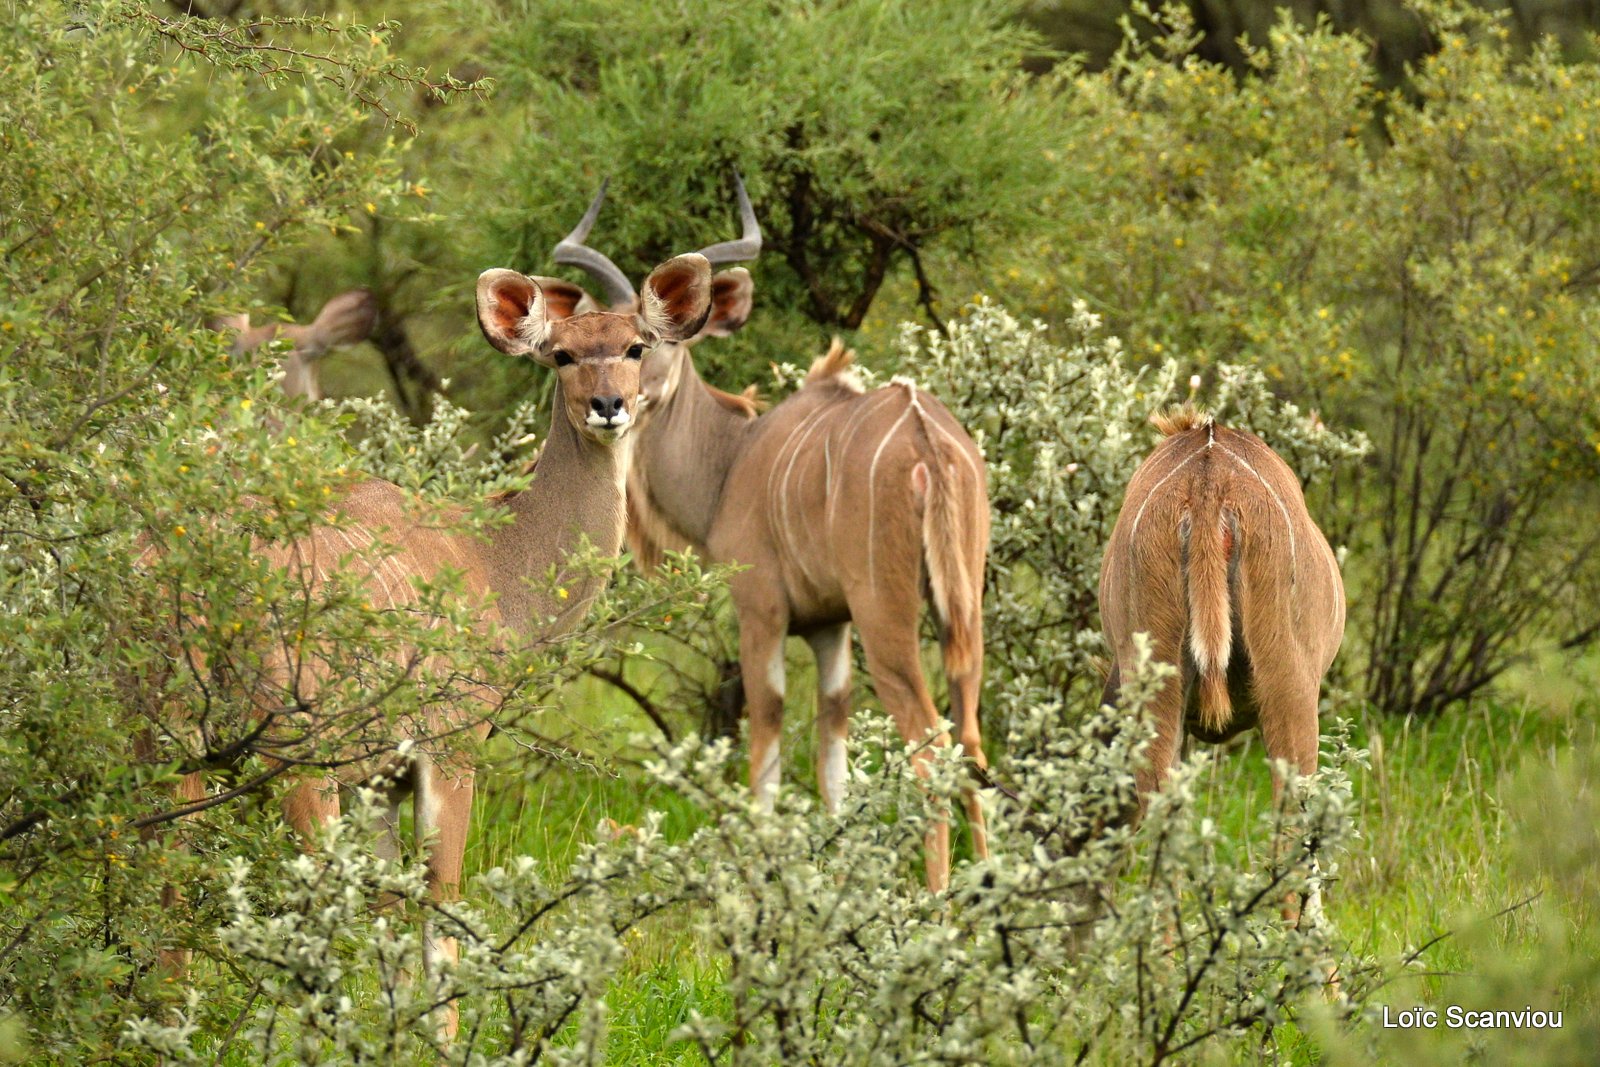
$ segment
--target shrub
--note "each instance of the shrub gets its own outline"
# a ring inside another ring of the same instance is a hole
[[[1379,88],[1365,40],[1283,17],[1264,43],[1245,47],[1248,76],[1193,56],[1199,39],[1192,17],[1175,6],[1162,10],[1150,40],[1132,35],[1107,70],[1078,76],[1063,102],[1069,118],[1051,224],[1021,254],[1017,275],[1033,282],[1035,306],[1070,314],[1054,293],[1081,293],[1142,358],[1172,354],[1201,370],[1227,360],[1260,366],[1277,390],[1375,442],[1368,462],[1327,484],[1313,509],[1352,550],[1352,635],[1363,658],[1362,695],[1386,711],[1433,714],[1480,691],[1520,657],[1538,646],[1582,647],[1600,637],[1593,590],[1600,575],[1596,530],[1571,518],[1592,511],[1600,478],[1600,437],[1593,415],[1599,383],[1590,353],[1599,309],[1593,255],[1600,219],[1592,207],[1600,165],[1600,68],[1570,60],[1548,39],[1525,51],[1514,44],[1503,17],[1457,5],[1421,9],[1437,47],[1398,88]]]
[[[79,1063],[110,1055],[125,1018],[173,1003],[180,989],[152,969],[159,948],[184,946],[227,960],[206,935],[226,901],[220,881],[230,855],[278,856],[293,848],[263,794],[286,767],[335,765],[392,751],[423,706],[493,683],[509,726],[538,704],[531,680],[547,683],[584,656],[541,649],[502,656],[463,611],[448,575],[421,592],[414,613],[376,611],[353,580],[332,580],[312,589],[266,563],[262,546],[282,545],[329,520],[323,509],[360,475],[336,421],[281,407],[267,368],[240,367],[202,321],[271,249],[312,229],[336,228],[393,192],[386,150],[359,154],[339,147],[423,77],[386,56],[386,27],[342,27],[320,19],[264,19],[245,30],[167,17],[145,5],[108,1],[18,8],[0,27],[0,63],[13,83],[0,98],[0,137],[8,161],[0,176],[0,407],[0,693],[0,1049],[43,1061]],[[218,1013],[233,1004],[228,970],[204,963],[193,972],[201,1005]],[[266,670],[272,651],[321,661],[317,687]],[[445,455],[436,487],[459,493],[477,476],[460,456]],[[171,789],[180,774],[214,771],[196,806],[178,805]],[[158,838],[182,815],[187,850],[167,848]],[[162,886],[183,884],[185,906],[162,907]],[[182,106],[200,86],[215,92],[192,116]],[[380,428],[368,437],[372,455],[400,432]],[[352,569],[377,562],[371,551],[353,553]]]
[[[821,3],[754,10],[729,0],[700,0],[670,8],[646,8],[614,0],[575,13],[539,0],[499,0],[492,52],[510,97],[526,103],[526,132],[505,156],[487,208],[496,221],[498,254],[518,262],[542,262],[607,175],[612,193],[594,241],[630,273],[679,252],[732,237],[731,170],[741,169],[763,224],[767,252],[755,266],[767,313],[750,327],[769,342],[817,327],[857,329],[890,272],[907,266],[920,278],[923,251],[940,246],[980,255],[991,239],[1029,226],[1050,170],[1035,148],[1055,136],[1048,95],[1022,76],[1018,64],[1040,41],[1016,21],[1017,1]],[[718,359],[758,351],[754,339],[725,345]]]
[[[1218,854],[1216,828],[1194,811],[1195,764],[1152,807],[1144,831],[1154,846],[1139,866],[1139,880],[1102,913],[1097,899],[1126,857],[1129,831],[1103,828],[1132,798],[1131,764],[1146,743],[1138,718],[1104,709],[1063,733],[1052,708],[1014,709],[1012,748],[1037,754],[1013,766],[1018,799],[998,809],[993,858],[958,869],[947,898],[926,895],[907,866],[935,805],[952,802],[965,772],[945,755],[934,760],[934,799],[920,786],[909,755],[880,721],[857,746],[845,801],[837,818],[798,794],[764,816],[745,788],[728,784],[729,743],[688,740],[659,748],[648,773],[706,810],[710,824],[682,843],[664,841],[656,822],[583,849],[566,879],[541,885],[531,859],[484,873],[470,897],[482,903],[438,907],[432,921],[464,938],[461,967],[424,980],[415,976],[419,934],[367,914],[363,902],[387,890],[422,906],[417,876],[376,859],[356,841],[356,814],[330,832],[318,856],[235,862],[221,939],[258,995],[242,1014],[239,1035],[263,1062],[381,1062],[430,1052],[453,1064],[604,1063],[608,986],[627,975],[635,931],[650,924],[691,927],[718,971],[723,998],[714,1012],[692,1012],[673,1035],[714,1062],[1030,1062],[1083,1056],[1103,1062],[1163,1062],[1243,1032],[1264,1039],[1337,969],[1351,974],[1352,964],[1326,926],[1285,924],[1276,913],[1285,893],[1311,887],[1313,855],[1330,875],[1348,829],[1346,765],[1353,755],[1336,736],[1325,770],[1302,790],[1291,843],[1259,869],[1239,869]],[[133,1021],[124,1031],[130,1044],[198,1063],[220,1049],[195,1041],[195,1006],[175,1022]],[[441,1049],[424,1018],[428,1007],[454,995],[462,999],[461,1039]],[[1155,690],[1165,668],[1145,660],[1134,672],[1130,695],[1135,708]],[[1280,834],[1282,813],[1268,813],[1261,830]]]
[[[1105,335],[1099,318],[1080,303],[1055,334],[1041,321],[1022,321],[997,305],[980,301],[952,322],[947,335],[916,326],[904,326],[899,346],[900,366],[946,403],[983,448],[989,469],[993,524],[988,587],[985,592],[985,643],[999,653],[986,660],[986,700],[990,730],[1004,734],[995,699],[1038,705],[1069,695],[1081,704],[1098,699],[1102,677],[1097,595],[1101,557],[1133,471],[1158,439],[1147,418],[1177,400],[1199,397],[1224,424],[1258,433],[1279,452],[1304,481],[1324,480],[1338,465],[1360,457],[1367,447],[1363,435],[1340,433],[1273,395],[1261,369],[1221,363],[1204,389],[1180,390],[1176,360],[1142,368],[1130,367],[1119,339]]]

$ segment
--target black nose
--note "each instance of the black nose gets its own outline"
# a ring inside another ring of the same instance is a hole
[[[596,396],[591,399],[591,409],[601,417],[608,420],[622,414],[624,407],[624,402],[622,396]]]

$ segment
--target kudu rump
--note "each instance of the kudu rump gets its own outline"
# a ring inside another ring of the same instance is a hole
[[[1321,682],[1341,643],[1345,619],[1344,591],[1335,554],[1307,511],[1300,483],[1288,465],[1258,437],[1219,425],[1186,407],[1152,419],[1165,438],[1134,474],[1103,560],[1099,596],[1103,627],[1115,661],[1105,688],[1105,702],[1116,704],[1122,670],[1133,661],[1133,634],[1148,633],[1157,659],[1177,667],[1150,709],[1157,732],[1137,777],[1141,812],[1176,760],[1183,733],[1215,744],[1259,724],[1268,756],[1309,775],[1316,770],[1319,742],[1318,705]],[[1274,773],[1274,794],[1282,792],[1282,778]]]
[[[405,611],[418,600],[414,579],[435,579],[443,567],[461,573],[465,590],[503,640],[543,641],[579,623],[603,579],[564,563],[586,541],[603,555],[614,556],[623,544],[628,433],[634,427],[641,362],[649,347],[690,337],[702,326],[710,305],[710,269],[704,257],[692,254],[670,260],[648,276],[639,312],[620,313],[580,309],[570,284],[496,268],[482,273],[477,284],[477,314],[484,336],[500,351],[554,368],[557,378],[550,427],[529,488],[500,502],[512,520],[487,534],[446,532],[392,484],[374,479],[360,484],[335,506],[339,520],[272,554],[274,564],[298,573],[312,590],[342,567],[363,567],[358,579],[376,608]],[[300,778],[285,798],[286,816],[304,834],[339,814],[338,788],[382,771],[394,789],[391,806],[405,789],[415,791],[415,835],[429,845],[426,862],[431,895],[451,900],[458,891],[474,786],[473,762],[464,751],[441,756],[430,742],[451,734],[486,735],[489,704],[469,698],[427,710],[421,721],[404,725],[419,743],[405,759],[352,764],[341,773]],[[457,956],[454,939],[428,936],[427,963]],[[293,682],[314,710],[318,677]],[[377,561],[360,554],[378,543],[395,547]],[[198,801],[201,785],[195,777],[184,784],[185,798]],[[281,673],[308,670],[309,659],[280,665]],[[282,704],[281,690],[261,695],[263,705]],[[453,1034],[456,1014],[449,1008],[443,1030]],[[552,568],[560,577],[560,590],[546,585]]]
[[[919,607],[926,596],[939,625],[953,714],[965,752],[983,767],[977,709],[983,657],[981,600],[989,533],[985,465],[977,446],[943,405],[907,380],[865,393],[851,369],[853,356],[838,345],[815,362],[802,388],[760,418],[749,401],[714,389],[699,379],[688,347],[703,337],[725,335],[741,327],[750,312],[752,283],[747,271],[737,267],[714,276],[712,313],[700,334],[656,347],[645,357],[637,438],[629,478],[630,537],[643,560],[688,545],[715,562],[742,564],[730,583],[740,627],[740,659],[749,710],[751,789],[770,807],[780,781],[779,748],[785,689],[784,640],[790,633],[807,639],[818,664],[818,779],[825,807],[836,811],[846,775],[845,746],[851,687],[851,625],[858,627],[876,693],[907,742],[924,741],[940,721],[920,664]],[[582,245],[605,197],[603,186],[558,260],[583,267],[600,280],[613,307],[627,309],[636,301],[625,275],[600,253]],[[741,181],[736,183],[744,236],[702,251],[715,266],[753,258],[760,252],[760,231]],[[948,882],[948,827],[942,820],[929,832],[925,859],[929,887],[939,892]],[[976,851],[987,854],[984,820],[976,795],[967,793]]]

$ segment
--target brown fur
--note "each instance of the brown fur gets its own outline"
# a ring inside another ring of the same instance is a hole
[[[1186,403],[1174,405],[1163,411],[1152,413],[1148,420],[1165,438],[1188,430],[1212,425],[1214,421],[1210,414],[1200,411],[1194,404]]]
[[[805,382],[811,383],[846,375],[852,375],[856,354],[854,350],[846,348],[840,338],[836,336],[831,341],[830,346],[826,353],[814,360],[808,371]]]
[[[755,386],[750,387],[742,394],[733,394],[707,386],[707,390],[718,403],[728,410],[741,415],[748,419],[755,419],[763,407],[755,395]]]
[[[550,427],[529,489],[500,500],[512,520],[488,534],[446,532],[393,485],[376,479],[359,484],[335,507],[338,520],[269,555],[274,565],[302,577],[308,591],[353,565],[370,601],[379,608],[405,611],[418,600],[413,578],[434,579],[444,567],[458,571],[484,622],[503,640],[548,640],[578,625],[604,580],[565,562],[586,543],[604,555],[615,555],[623,544],[626,444],[619,444],[636,423],[640,361],[627,356],[646,330],[665,330],[668,342],[697,331],[707,312],[711,270],[703,257],[691,254],[665,263],[645,282],[647,296],[661,290],[654,319],[596,311],[567,318],[582,299],[548,300],[539,281],[505,269],[481,274],[477,294],[480,327],[491,344],[510,355],[526,356],[554,368],[558,378]],[[474,789],[474,766],[468,753],[419,751],[414,757],[354,762],[338,775],[307,776],[289,790],[284,802],[286,818],[306,835],[339,813],[338,787],[384,773],[416,793],[418,841],[433,839],[427,854],[429,892],[440,901],[457,895]],[[487,735],[487,705],[466,700],[433,709],[406,729],[419,748],[450,734]],[[314,654],[282,657],[269,665],[278,689],[313,695],[321,679]],[[455,939],[428,937],[427,959],[455,958]],[[456,1016],[453,1004],[444,1012],[443,1030],[453,1036]],[[546,588],[545,575],[555,570],[558,589]],[[378,542],[396,547],[378,555]]]
[[[1138,779],[1142,805],[1174,763],[1185,727],[1203,740],[1219,741],[1259,723],[1269,758],[1283,759],[1306,775],[1316,770],[1319,731],[1317,713],[1320,683],[1341,642],[1345,616],[1344,591],[1333,552],[1307,511],[1298,479],[1281,458],[1256,436],[1222,427],[1187,405],[1151,419],[1165,437],[1135,473],[1106,551],[1101,572],[1100,609],[1113,664],[1104,697],[1109,704],[1117,701],[1121,670],[1132,660],[1134,632],[1149,633],[1157,658],[1178,668],[1149,709],[1158,730]]]
[[[954,720],[966,752],[983,767],[977,700],[982,664],[981,600],[989,527],[984,464],[979,450],[941,403],[906,381],[864,394],[849,372],[854,356],[836,340],[795,394],[755,421],[726,407],[699,378],[686,347],[662,348],[647,357],[645,378],[663,385],[641,424],[629,485],[630,533],[636,547],[689,545],[718,562],[745,564],[730,582],[740,622],[742,671],[750,717],[752,786],[765,796],[776,784],[783,695],[780,678],[785,635],[806,636],[828,684],[818,686],[819,779],[826,804],[836,804],[843,742],[849,708],[849,686],[829,689],[848,673],[850,627],[858,627],[877,694],[907,740],[922,740],[939,718],[921,670],[917,605],[926,595],[939,619]],[[930,833],[927,864],[929,885],[942,890],[948,877],[947,828],[941,824]],[[967,801],[979,853],[987,853],[981,809],[974,794]]]
[[[786,634],[805,636],[818,662],[818,776],[825,805],[835,808],[843,782],[844,740],[849,710],[850,630],[857,625],[878,696],[908,741],[925,738],[938,719],[921,670],[918,603],[928,594],[941,623],[953,712],[964,748],[980,767],[985,766],[976,707],[982,666],[981,599],[989,526],[983,457],[950,413],[933,398],[906,383],[865,395],[850,368],[855,356],[837,339],[813,366],[801,390],[758,419],[747,405],[699,380],[688,345],[738,330],[751,312],[753,287],[747,270],[733,267],[712,279],[712,309],[702,330],[685,343],[660,346],[646,357],[641,387],[643,413],[628,491],[629,537],[639,562],[650,566],[667,549],[693,548],[715,561],[745,564],[730,582],[740,623],[741,665],[750,718],[752,787],[766,803],[776,787],[783,694],[783,647]],[[718,264],[753,258],[760,249],[759,227],[741,182],[737,182],[744,236],[704,250]],[[948,880],[948,827],[941,822],[928,835],[926,864],[929,887],[940,891]],[[567,261],[585,267],[627,306],[626,281],[606,257],[586,249]],[[967,792],[976,852],[987,856],[986,831],[977,795]],[[585,238],[604,193],[603,187],[574,238]]]
[[[252,327],[248,313],[223,317],[212,323],[215,329],[236,331],[232,347],[235,356],[251,352],[279,336],[291,342],[294,347],[282,359],[284,392],[290,396],[304,396],[313,402],[322,399],[317,361],[333,348],[358,343],[369,337],[377,318],[377,301],[367,289],[355,289],[330,298],[310,325],[275,322]]]

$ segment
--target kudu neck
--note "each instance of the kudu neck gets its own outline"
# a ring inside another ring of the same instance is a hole
[[[723,404],[700,377],[687,350],[680,355],[681,366],[678,386],[641,435],[634,457],[638,479],[647,489],[651,506],[703,553],[709,532],[721,504],[722,490],[730,470],[743,452],[748,435],[756,420]]]
[[[596,558],[612,558],[620,551],[625,527],[624,485],[631,442],[629,438],[607,446],[582,435],[569,421],[563,389],[558,382],[554,391],[551,427],[536,465],[531,486],[506,501],[513,522],[496,529],[491,547],[493,587],[498,594],[503,623],[529,639],[553,636],[576,627],[607,578],[580,563],[570,566],[567,559],[587,542]]]

